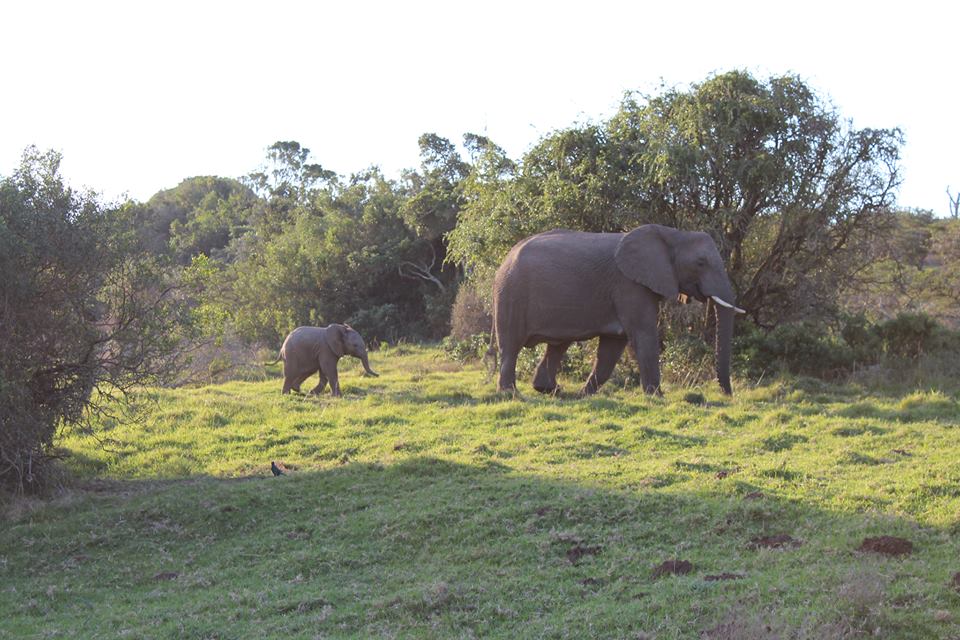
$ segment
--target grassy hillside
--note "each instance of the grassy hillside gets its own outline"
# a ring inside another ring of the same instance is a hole
[[[352,360],[341,362],[344,399],[281,397],[279,380],[151,392],[155,410],[139,424],[105,424],[105,447],[88,438],[65,437],[76,482],[53,500],[19,500],[6,506],[0,531],[0,637],[257,638],[479,637],[488,638],[947,638],[960,636],[960,596],[950,583],[960,568],[960,408],[956,397],[937,392],[876,396],[859,390],[809,383],[740,390],[732,400],[706,389],[706,404],[689,403],[681,389],[656,399],[610,387],[594,398],[542,397],[524,389],[522,400],[498,396],[481,368],[455,366],[428,349],[401,347],[372,354],[381,378],[360,378]],[[908,539],[913,552],[899,556],[857,551],[864,538],[882,535]],[[277,479],[269,473],[270,460],[282,461],[290,471]],[[654,571],[667,560],[689,561],[672,565],[681,576]]]

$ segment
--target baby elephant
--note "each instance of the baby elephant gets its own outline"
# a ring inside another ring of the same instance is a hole
[[[346,324],[332,324],[327,327],[300,326],[286,336],[278,358],[283,360],[284,382],[282,393],[287,395],[292,389],[300,394],[300,386],[307,378],[319,370],[319,383],[309,393],[320,394],[329,380],[333,397],[341,396],[336,362],[345,354],[359,358],[366,373],[372,376],[378,376],[369,366],[366,348],[360,334]]]

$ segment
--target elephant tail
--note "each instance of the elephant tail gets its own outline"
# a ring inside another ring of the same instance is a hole
[[[281,349],[278,355],[277,359],[271,362],[265,363],[264,366],[270,366],[275,364],[279,362],[284,359],[284,352],[282,348]]]

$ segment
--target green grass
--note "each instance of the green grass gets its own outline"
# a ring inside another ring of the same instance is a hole
[[[105,447],[79,436],[62,439],[76,481],[54,498],[14,500],[6,505],[0,530],[0,638],[267,638],[593,638],[801,638],[946,638],[960,636],[960,595],[948,584],[960,567],[960,408],[957,397],[939,392],[873,395],[855,388],[777,384],[725,397],[709,387],[695,404],[678,388],[659,399],[609,387],[593,398],[538,396],[524,383],[521,399],[498,395],[480,367],[453,365],[425,348],[399,347],[372,355],[381,378],[361,378],[345,359],[342,364],[343,399],[280,396],[280,379],[151,392],[154,410],[140,423],[104,425]],[[897,559],[855,552],[865,536],[903,536],[914,544],[913,554]],[[654,577],[653,568],[670,559],[688,560],[694,567],[687,575]],[[802,545],[754,550],[751,539],[788,533]],[[289,475],[274,479],[269,461],[284,461]],[[736,580],[709,581],[707,575],[742,575]]]

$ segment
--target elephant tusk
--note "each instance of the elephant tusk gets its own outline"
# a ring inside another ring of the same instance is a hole
[[[738,313],[745,314],[746,311],[727,302],[715,295],[710,296],[714,301],[716,303],[726,308],[732,309]]]

